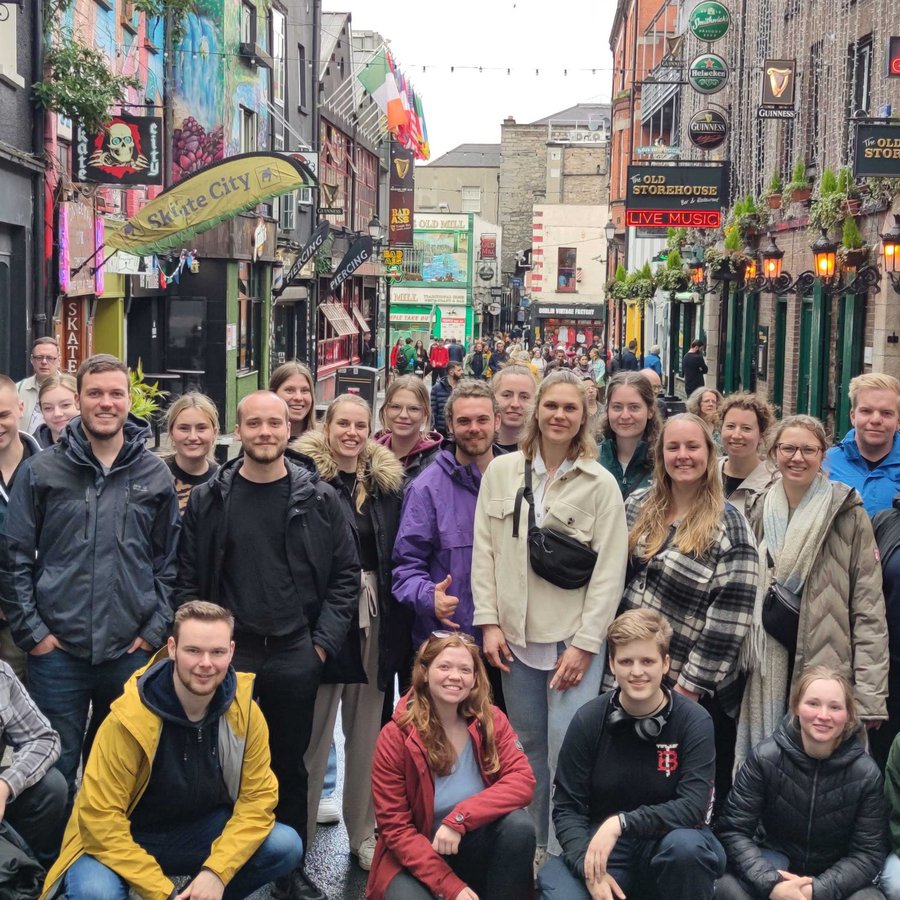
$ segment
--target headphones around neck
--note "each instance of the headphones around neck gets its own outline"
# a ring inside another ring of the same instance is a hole
[[[629,714],[620,704],[619,700],[620,690],[616,690],[610,700],[606,721],[607,726],[614,731],[622,731],[631,724],[637,737],[645,742],[653,742],[658,739],[671,714],[673,706],[671,691],[663,685],[662,689],[666,698],[665,704],[659,712],[651,716],[635,717]]]

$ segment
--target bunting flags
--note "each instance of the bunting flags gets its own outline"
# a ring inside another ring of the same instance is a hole
[[[427,160],[430,154],[421,101],[403,74],[397,67],[389,51],[381,46],[368,60],[357,75],[363,87],[386,116],[388,129],[402,146],[412,151],[416,159]]]

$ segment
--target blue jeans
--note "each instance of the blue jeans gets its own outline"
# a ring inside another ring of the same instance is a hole
[[[161,833],[133,833],[134,840],[154,857],[166,874],[195,876],[208,857],[213,841],[218,838],[233,813],[229,808],[213,812],[201,819]],[[242,900],[264,885],[290,872],[299,866],[302,855],[302,843],[296,832],[290,827],[276,823],[266,839],[225,888],[224,900]],[[78,858],[65,875],[65,895],[68,900],[128,900],[129,886],[119,875],[90,855],[85,854]]]
[[[712,900],[717,879],[724,873],[726,859],[724,850],[710,830],[706,827],[699,829],[677,828],[658,840],[621,836],[608,859],[607,869],[626,895],[653,896],[660,898],[681,898],[693,900]],[[552,856],[542,868],[538,879],[539,897],[543,900],[591,900],[584,881],[572,874],[561,857]]]
[[[327,798],[331,796],[335,790],[337,778],[337,763],[336,746],[333,739],[329,750],[321,798]]]
[[[884,867],[879,878],[879,886],[882,892],[888,900],[900,900],[900,859],[896,853],[891,852],[885,861]]]
[[[533,669],[516,659],[510,664],[510,673],[502,673],[503,691],[508,717],[522,744],[536,779],[534,798],[529,808],[534,821],[538,847],[549,847],[553,854],[561,851],[551,827],[550,812],[550,797],[559,751],[569,725],[577,710],[587,702],[598,696],[602,676],[604,656],[602,652],[595,655],[584,674],[581,683],[562,692],[550,689],[549,685],[556,671]],[[565,651],[565,645],[560,643],[559,656]]]
[[[61,752],[55,767],[63,774],[68,786],[70,802],[74,794],[75,782],[83,746],[86,758],[98,728],[108,713],[110,705],[122,692],[124,684],[133,673],[149,661],[152,654],[142,650],[124,654],[117,659],[94,665],[89,660],[76,657],[60,648],[40,656],[29,655],[27,661],[29,691],[36,704],[60,736]],[[85,736],[89,707],[92,711],[90,728]]]

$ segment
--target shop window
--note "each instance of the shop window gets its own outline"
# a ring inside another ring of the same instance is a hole
[[[273,60],[272,71],[272,89],[274,103],[282,107],[284,106],[285,87],[284,83],[285,69],[285,14],[274,8],[271,11],[271,24],[272,34],[271,43]]]
[[[481,188],[478,186],[463,186],[461,189],[461,213],[481,213]]]
[[[849,59],[848,88],[849,92],[848,105],[848,118],[851,119],[859,113],[868,113],[871,100],[871,84],[873,71],[873,48],[872,35],[870,34],[850,45],[848,53]]]
[[[260,353],[261,303],[259,299],[240,296],[239,301],[238,324],[238,356],[237,367],[239,371],[247,371],[259,369]]]
[[[296,224],[296,209],[297,201],[296,196],[297,192],[293,191],[283,195],[279,199],[280,210],[279,223],[281,230],[286,231],[293,231]]]
[[[577,248],[559,247],[558,252],[557,275],[557,292],[577,292]]]
[[[166,304],[168,337],[166,356],[167,369],[174,370],[202,371],[206,368],[204,360],[206,301],[202,299],[179,299],[173,298]]]
[[[304,45],[298,44],[298,107],[302,112],[307,108],[308,102],[308,69],[306,49]]]
[[[241,110],[241,136],[240,153],[256,152],[257,148],[257,136],[256,113],[242,105]]]
[[[256,43],[256,7],[250,3],[244,2],[241,6],[241,43]]]

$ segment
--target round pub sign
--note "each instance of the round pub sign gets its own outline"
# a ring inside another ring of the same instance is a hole
[[[705,0],[696,6],[690,15],[689,26],[691,33],[701,41],[708,42],[714,42],[720,40],[727,32],[730,26],[730,13],[726,6],[716,0]]]
[[[695,90],[704,94],[713,94],[723,89],[728,80],[729,72],[727,64],[723,58],[715,54],[707,53],[696,57],[691,64],[688,73],[688,81]]]
[[[689,122],[688,132],[691,143],[703,151],[710,151],[716,149],[724,143],[728,134],[728,123],[724,116],[717,111],[707,109],[696,113]]]

